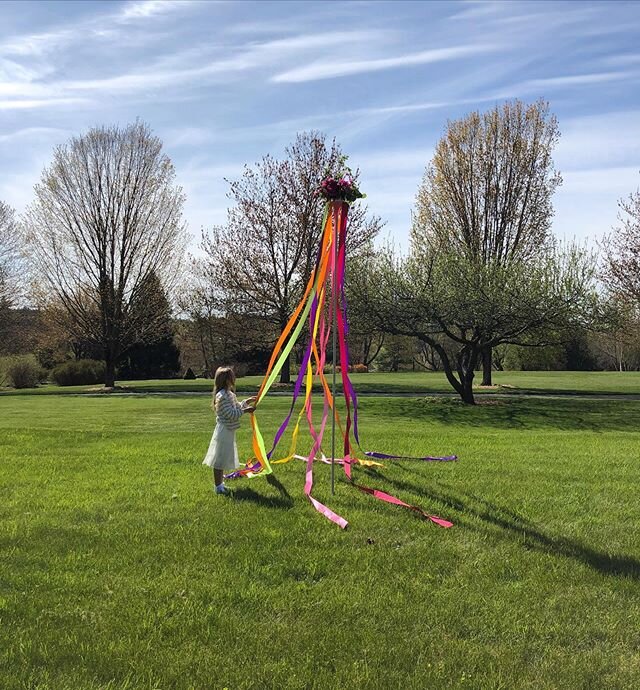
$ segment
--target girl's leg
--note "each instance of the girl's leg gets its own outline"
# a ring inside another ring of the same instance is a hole
[[[214,483],[216,487],[223,483],[224,475],[224,470],[220,469],[213,468]]]

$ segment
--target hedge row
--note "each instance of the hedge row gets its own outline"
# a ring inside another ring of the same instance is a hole
[[[105,370],[105,365],[103,361],[84,359],[65,362],[55,368],[51,373],[51,377],[54,382],[61,386],[96,384],[104,382]]]

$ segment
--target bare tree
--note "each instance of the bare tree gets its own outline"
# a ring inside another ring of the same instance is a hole
[[[557,121],[543,100],[529,106],[515,100],[482,114],[474,112],[457,121],[449,122],[445,136],[440,141],[418,192],[412,234],[414,243],[453,250],[466,259],[475,261],[482,265],[494,264],[505,267],[518,262],[526,261],[543,251],[548,240],[553,212],[551,197],[562,179],[554,169],[551,152],[559,137]],[[487,346],[482,354],[483,368],[483,385],[491,385],[491,348]]]
[[[285,327],[292,312],[303,293],[303,289],[314,265],[322,230],[324,202],[314,193],[326,173],[336,171],[345,159],[337,142],[327,143],[325,136],[317,132],[299,134],[293,144],[286,149],[284,160],[278,160],[268,155],[252,168],[247,167],[241,178],[230,183],[230,197],[236,205],[229,211],[227,225],[214,228],[210,236],[203,236],[202,247],[210,262],[213,275],[224,292],[229,311],[251,312],[261,317],[266,324],[274,325],[278,331]],[[352,208],[349,219],[349,251],[353,252],[373,238],[382,226],[380,218],[366,218],[366,207],[358,205]],[[290,377],[289,362],[282,368],[281,381],[288,382]]]
[[[597,354],[600,362],[605,369],[614,369],[620,371],[637,371],[640,367],[640,321],[633,317],[619,329],[592,333],[590,342]]]
[[[11,315],[11,308],[14,304],[17,291],[19,275],[19,263],[20,259],[19,250],[20,246],[18,230],[14,210],[4,202],[0,201],[0,350],[5,347],[10,327]]]
[[[192,258],[177,299],[177,304],[183,317],[180,327],[180,343],[186,357],[185,362],[211,377],[218,366],[224,364],[234,364],[237,373],[257,365],[255,358],[260,359],[268,349],[273,334],[264,332],[264,324],[257,322],[259,318],[250,312],[234,311],[220,286],[216,268],[207,260]]]
[[[218,332],[217,326],[223,314],[223,305],[215,280],[209,275],[210,267],[208,262],[192,258],[184,282],[179,291],[177,302],[180,311],[186,318],[182,325],[181,334],[182,340],[193,342],[199,354],[199,364],[198,369],[206,371],[209,377],[213,375],[214,363],[218,354],[217,350]]]
[[[640,313],[640,189],[619,203],[622,212],[620,216],[621,225],[615,229],[614,233],[604,240],[603,246],[605,257],[605,264],[603,276],[604,281],[614,295],[633,306],[637,313]]]
[[[129,347],[155,336],[158,319],[164,320],[162,299],[154,303],[151,277],[154,273],[169,291],[176,280],[186,241],[185,226],[182,220],[183,191],[174,185],[175,172],[171,161],[162,151],[162,144],[145,123],[137,122],[122,128],[116,126],[94,128],[54,150],[53,163],[43,171],[41,181],[35,188],[36,199],[25,215],[26,233],[35,274],[66,310],[74,337],[83,338],[101,348],[106,365],[105,386],[114,386],[116,363]]]

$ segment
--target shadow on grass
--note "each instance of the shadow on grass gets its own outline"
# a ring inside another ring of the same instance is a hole
[[[571,431],[625,431],[640,428],[640,402],[631,400],[540,399],[536,398],[479,400],[477,406],[468,406],[456,400],[440,398],[370,400],[365,398],[360,405],[363,415],[389,414],[417,421],[437,422],[447,426],[493,428],[510,430],[551,429]]]
[[[462,514],[463,518],[456,523],[466,529],[478,530],[478,527],[463,517],[476,518],[489,525],[500,529],[505,536],[521,543],[524,549],[574,559],[603,574],[628,577],[640,581],[640,561],[634,557],[623,555],[611,555],[598,551],[579,541],[558,535],[549,535],[532,522],[508,508],[501,506],[470,493],[460,492],[456,494],[433,490],[428,490],[406,481],[391,478],[376,470],[369,470],[367,474],[377,477],[399,490],[406,491],[428,498]]]
[[[277,490],[278,495],[265,495],[257,492],[251,488],[246,486],[242,486],[233,490],[233,498],[239,500],[250,501],[262,507],[273,508],[285,510],[291,509],[294,505],[294,501],[283,484],[272,474],[266,476],[266,480],[269,485]]]

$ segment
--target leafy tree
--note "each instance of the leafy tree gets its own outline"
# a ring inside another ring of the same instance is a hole
[[[361,363],[369,367],[380,354],[385,343],[385,333],[379,328],[375,318],[368,308],[368,303],[375,298],[376,285],[370,279],[370,273],[374,266],[375,254],[373,247],[369,247],[350,259],[346,267],[346,278],[345,282],[346,302],[348,306],[348,331],[349,352],[352,364]]]
[[[412,340],[413,347],[412,352],[412,365],[414,369],[416,368],[428,371],[443,371],[444,369],[441,358],[436,349],[428,343],[414,338]],[[437,339],[439,343],[448,353],[449,357],[453,356],[455,349],[452,345],[451,341],[445,336],[441,334]]]
[[[549,246],[544,255],[506,266],[499,263],[484,263],[442,248],[419,251],[415,246],[413,256],[400,259],[388,251],[381,255],[372,278],[378,287],[376,297],[369,305],[380,326],[390,334],[412,336],[429,345],[437,352],[448,380],[465,403],[474,404],[473,383],[474,375],[484,349],[506,343],[528,346],[540,346],[562,342],[573,327],[590,323],[595,301],[593,258],[575,246],[565,249]],[[443,342],[443,335],[450,344],[447,348]]]
[[[180,352],[174,340],[174,332],[171,307],[158,276],[153,271],[146,279],[146,283],[141,291],[142,299],[132,304],[132,309],[144,312],[136,318],[144,324],[154,323],[153,334],[147,332],[121,356],[118,368],[119,378],[132,379],[167,378],[175,375],[180,369]]]
[[[386,338],[384,346],[381,349],[379,355],[376,360],[376,366],[378,370],[392,372],[397,372],[411,364],[413,353],[413,339],[402,335],[391,335]]]
[[[277,335],[285,327],[292,312],[301,297],[315,262],[322,230],[324,201],[314,193],[328,171],[337,171],[344,162],[344,156],[335,141],[329,143],[321,132],[299,133],[293,144],[286,148],[284,158],[279,161],[268,154],[252,168],[246,167],[241,179],[230,182],[230,197],[234,202],[225,225],[214,228],[210,235],[204,235],[201,246],[210,263],[211,275],[226,304],[225,313],[249,313],[259,317],[268,329]],[[370,242],[382,225],[379,218],[366,218],[366,207],[359,204],[352,208],[349,218],[349,251],[353,254],[360,247]],[[291,378],[288,361],[282,370],[281,380],[286,383]]]
[[[542,101],[529,105],[517,101],[506,103],[482,114],[474,112],[457,121],[449,122],[446,133],[437,146],[418,193],[412,233],[415,244],[457,252],[463,261],[477,265],[480,271],[487,267],[519,271],[518,265],[544,253],[549,236],[553,212],[551,198],[562,178],[554,170],[551,152],[559,137],[557,119],[549,113],[548,105]],[[483,385],[491,385],[491,347],[487,345],[482,353]]]
[[[41,315],[38,310],[27,307],[14,307],[6,309],[4,316],[0,316],[2,324],[2,342],[0,346],[0,352],[8,354],[24,354],[33,353],[39,345],[42,332]]]
[[[536,371],[545,371],[562,370],[566,368],[566,354],[564,345],[560,344],[541,347],[508,346],[504,358],[504,367],[509,370]]]
[[[598,365],[597,358],[592,349],[590,344],[589,333],[583,329],[576,329],[564,345],[565,368],[569,371],[596,371],[600,369]]]
[[[182,213],[184,198],[181,188],[174,186],[175,172],[170,160],[162,151],[162,143],[145,124],[138,122],[122,128],[116,126],[94,128],[54,150],[53,163],[43,171],[41,181],[35,188],[36,199],[26,213],[27,236],[34,273],[43,283],[48,298],[59,301],[68,316],[72,338],[87,341],[100,348],[105,364],[105,386],[114,386],[116,362],[133,345],[156,337],[158,320],[163,318],[163,304],[154,299],[149,278],[154,273],[161,278],[165,289],[170,289],[177,277],[186,239]]]
[[[174,377],[180,370],[180,351],[175,342],[172,334],[163,337],[155,342],[138,344],[131,347],[123,357],[118,367],[118,374],[121,379],[145,379],[168,378]]]
[[[601,296],[598,308],[598,317],[594,325],[586,335],[590,350],[597,362],[599,368],[627,371],[638,369],[640,362],[640,310],[637,303],[626,294],[619,291],[613,291],[611,287]]]

